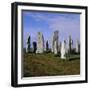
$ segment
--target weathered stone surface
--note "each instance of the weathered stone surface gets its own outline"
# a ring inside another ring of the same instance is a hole
[[[73,41],[71,37],[71,35],[69,35],[68,47],[68,53],[71,54],[72,53],[72,49]]]
[[[29,34],[26,41],[26,53],[30,52],[30,39],[31,39]]]
[[[80,45],[78,40],[76,40],[76,53],[79,53],[80,51]]]
[[[55,55],[58,54],[57,43],[55,40],[54,45],[54,53]]]
[[[36,53],[37,48],[37,44],[34,40],[33,45],[33,53]]]
[[[66,55],[65,57],[66,53],[66,43],[65,39],[62,43],[61,48],[61,57],[62,59],[66,59]]]
[[[49,49],[49,44],[47,39],[46,44],[46,51],[50,50]]]
[[[44,51],[44,38],[42,33],[40,32],[38,32],[37,43],[37,48],[36,53],[43,53]]]
[[[51,50],[54,54],[58,53],[58,43],[59,35],[58,37],[59,32],[57,31],[56,30],[53,34],[52,41],[52,45]]]

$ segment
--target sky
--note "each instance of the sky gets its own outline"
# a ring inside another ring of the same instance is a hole
[[[23,45],[25,48],[26,44],[26,40],[29,34],[31,37],[31,45],[33,41],[37,41],[37,32],[42,32],[42,33],[44,37],[45,43],[48,39],[49,44],[49,48],[51,46],[51,42],[52,36],[54,31],[58,30],[59,32],[59,42],[63,42],[61,41],[66,40],[67,43],[69,36],[70,34],[72,38],[73,42],[74,40],[74,45],[75,47],[75,43],[77,39],[80,41],[80,14],[75,13],[61,12],[52,12],[36,11],[24,11],[22,12],[23,20],[22,18],[23,26]]]

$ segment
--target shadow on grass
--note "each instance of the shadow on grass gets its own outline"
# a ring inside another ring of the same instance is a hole
[[[69,61],[80,59],[80,57],[76,57],[74,58],[68,58]]]

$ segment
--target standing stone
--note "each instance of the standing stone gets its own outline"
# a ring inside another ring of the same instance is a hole
[[[46,51],[50,50],[49,49],[49,45],[47,40],[46,42]]]
[[[29,35],[26,41],[26,53],[30,52],[30,35]]]
[[[36,53],[43,53],[44,51],[44,38],[42,33],[40,32],[38,32],[38,35],[37,40],[38,38],[37,43],[37,48]]]
[[[60,55],[61,55],[61,41],[58,46],[58,50]]]
[[[60,32],[56,31],[55,31],[53,35],[52,42],[52,52],[55,52],[53,53],[58,52],[58,37],[59,39],[58,33]]]
[[[72,53],[72,49],[73,41],[71,38],[71,34],[69,37],[69,40],[68,51],[70,55]]]
[[[61,50],[61,57],[62,59],[66,59],[66,55],[65,57],[66,53],[66,42],[65,39],[63,43],[62,41]]]
[[[54,34],[53,32],[51,43],[51,51],[53,54],[54,50]]]
[[[76,42],[76,53],[80,53],[80,45],[78,39]]]
[[[54,45],[54,54],[57,55],[58,53],[57,46],[57,42],[55,40]]]
[[[33,42],[33,53],[36,53],[37,47],[37,43],[35,42]]]

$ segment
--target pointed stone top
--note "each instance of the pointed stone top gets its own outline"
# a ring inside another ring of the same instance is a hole
[[[31,35],[29,34],[31,33],[27,32],[27,38]]]

